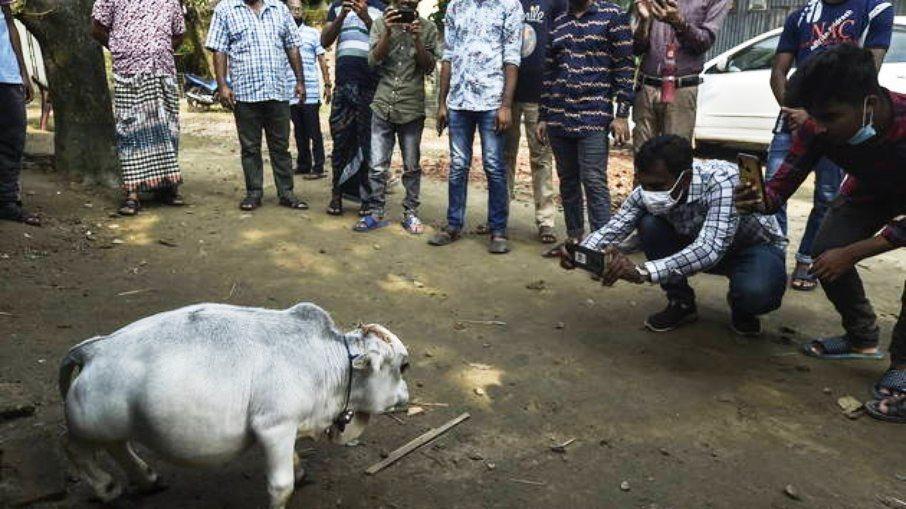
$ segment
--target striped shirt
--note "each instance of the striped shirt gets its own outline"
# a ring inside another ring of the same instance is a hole
[[[568,11],[555,19],[550,37],[544,75],[544,91],[541,97],[541,117],[547,124],[549,133],[554,136],[581,137],[608,131],[613,115],[613,99],[620,103],[619,116],[628,116],[628,108],[633,99],[633,76],[632,43],[628,14],[614,4],[604,1],[594,1],[579,18]]]
[[[206,43],[207,49],[227,54],[230,77],[235,98],[239,102],[284,101],[290,100],[285,83],[288,61],[286,50],[299,45],[296,24],[286,6],[276,0],[265,0],[261,11],[257,14],[241,0],[223,0],[215,8]]]
[[[336,58],[335,83],[338,88],[346,83],[353,83],[363,85],[373,89],[377,83],[377,75],[369,66],[367,61],[369,50],[369,28],[354,11],[349,11],[345,18],[337,41]],[[368,14],[372,21],[382,17],[386,5],[379,0],[368,0]],[[330,5],[327,16],[327,21],[332,22],[336,20],[344,6],[342,0],[337,0]]]
[[[741,216],[736,209],[733,198],[733,190],[740,183],[737,165],[725,161],[708,160],[693,162],[692,178],[685,201],[674,206],[663,216],[681,236],[696,238],[692,243],[670,256],[661,259],[648,261],[644,265],[654,283],[668,282],[713,268],[730,250],[768,243],[784,250],[787,242],[774,215],[753,214]],[[627,238],[644,215],[649,214],[642,201],[641,188],[637,187],[632,192],[614,217],[601,229],[589,235],[581,244],[586,247],[599,248],[618,243]]]
[[[300,44],[299,48],[305,82],[305,97],[302,103],[307,104],[319,104],[321,95],[320,90],[321,71],[318,62],[318,57],[326,53],[320,43],[320,32],[316,29],[301,23],[298,29]],[[289,102],[293,105],[300,103],[300,98],[294,95],[294,89],[296,81],[295,75],[287,61],[287,81],[288,93],[291,98]]]

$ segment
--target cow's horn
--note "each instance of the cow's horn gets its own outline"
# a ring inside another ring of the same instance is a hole
[[[361,325],[359,327],[364,337],[369,334],[373,334],[385,342],[392,345],[390,333],[387,329],[380,325],[376,324],[367,324]]]

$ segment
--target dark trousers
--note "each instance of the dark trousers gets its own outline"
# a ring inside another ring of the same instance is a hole
[[[370,106],[375,92],[373,88],[362,87],[356,83],[345,83],[337,88],[333,96],[332,105],[329,123],[334,146],[331,155],[333,190],[334,195],[344,194],[360,198],[367,196],[369,191],[368,176],[368,168],[370,160],[370,134],[372,114]]]
[[[778,247],[766,244],[761,244],[732,250],[725,254],[718,264],[705,272],[729,277],[729,300],[732,312],[750,316],[764,314],[779,308],[786,288],[786,276],[784,251]],[[646,257],[650,260],[666,258],[678,252],[690,244],[694,239],[680,235],[668,221],[655,215],[647,214],[638,222],[638,232]],[[667,294],[669,300],[693,304],[696,295],[685,277],[676,277],[669,281],[662,282],[661,286]]]
[[[607,178],[608,142],[607,133],[602,133],[579,138],[554,136],[550,136],[550,142],[556,162],[556,168],[560,183],[560,191],[568,237],[581,240],[585,232],[584,225],[585,201],[587,205],[591,231],[595,231],[601,228],[609,221],[611,214],[611,204]]]
[[[819,230],[813,245],[813,251],[816,258],[825,251],[845,246],[872,237],[892,218],[906,212],[906,205],[860,204],[853,203],[841,197],[834,201]],[[873,309],[865,293],[864,286],[856,268],[854,267],[833,281],[821,281],[822,288],[841,316],[843,326],[850,341],[855,345],[861,347],[875,347],[879,341],[879,330]],[[903,302],[896,326],[894,327],[890,349],[892,360],[896,363],[906,362],[906,285],[904,285]]]
[[[320,103],[310,104],[299,103],[291,106],[290,111],[298,153],[296,170],[300,173],[322,174],[324,170],[325,156],[319,116]]]
[[[290,115],[288,101],[264,101],[260,102],[236,102],[234,112],[241,148],[241,161],[245,179],[247,196],[258,198],[263,197],[263,163],[261,151],[262,131],[265,135],[271,162],[278,198],[289,197],[293,195],[293,177],[292,162],[289,150]]]
[[[19,198],[19,182],[26,135],[26,116],[24,88],[20,85],[6,84],[0,84],[0,205],[17,202]]]

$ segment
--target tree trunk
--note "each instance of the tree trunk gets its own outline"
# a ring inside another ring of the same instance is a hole
[[[103,55],[100,45],[89,36],[90,16],[93,0],[29,0],[19,18],[41,44],[55,115],[55,163],[58,170],[82,175],[86,181],[112,186],[116,184],[120,173],[115,138],[115,126]]]
[[[206,34],[204,18],[198,8],[193,4],[186,4],[186,30],[185,39],[181,48],[184,52],[181,57],[181,66],[183,71],[198,75],[209,77],[213,75],[210,70],[212,67],[205,50],[204,45]]]

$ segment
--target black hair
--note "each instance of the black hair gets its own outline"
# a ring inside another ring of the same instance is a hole
[[[682,172],[692,167],[693,159],[693,150],[690,142],[681,136],[673,135],[661,135],[653,138],[645,142],[640,148],[634,159],[636,171],[641,173],[650,170],[657,161],[663,161],[671,175],[677,176]]]
[[[878,93],[880,89],[874,57],[870,51],[848,44],[842,44],[821,52],[813,56],[791,77],[786,90],[785,101],[786,106],[810,110],[827,106],[833,102],[861,105],[867,95]]]

